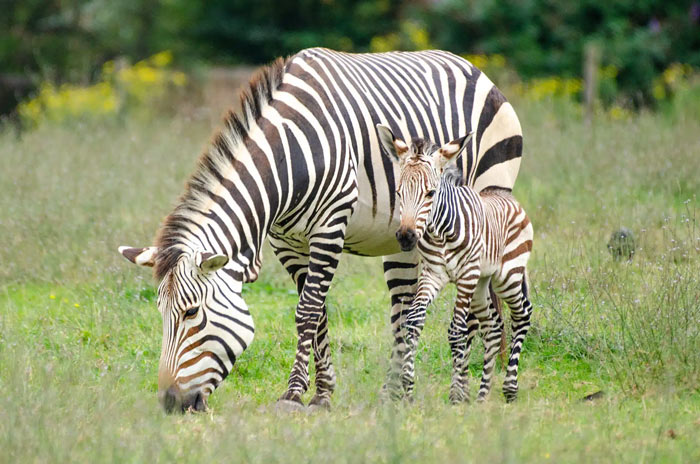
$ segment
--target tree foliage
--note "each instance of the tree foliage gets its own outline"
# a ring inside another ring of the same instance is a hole
[[[3,91],[24,91],[27,81],[86,82],[95,80],[104,61],[123,55],[135,62],[160,50],[171,49],[183,64],[198,60],[220,63],[264,63],[280,55],[288,55],[306,47],[319,46],[358,52],[396,48],[410,49],[431,46],[459,53],[501,54],[523,79],[554,75],[566,77],[581,77],[583,49],[591,42],[602,50],[602,66],[612,69],[602,91],[610,99],[624,98],[630,107],[651,103],[655,79],[674,62],[700,66],[700,3],[696,0],[581,0],[573,3],[556,0],[364,0],[300,0],[292,2],[273,0],[209,0],[205,2],[179,0],[0,0],[0,64],[0,113],[3,109]]]

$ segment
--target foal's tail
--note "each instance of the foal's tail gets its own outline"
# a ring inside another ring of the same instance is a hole
[[[500,300],[494,292],[492,283],[489,284],[490,298],[500,318],[502,326],[499,357],[501,361],[502,366],[506,367],[507,359],[507,349],[506,338],[505,321],[504,323],[502,304]]]

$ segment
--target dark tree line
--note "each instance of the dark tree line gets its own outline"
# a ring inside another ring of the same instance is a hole
[[[580,76],[583,50],[588,43],[597,43],[602,51],[602,65],[613,66],[618,70],[615,91],[637,106],[650,103],[652,82],[670,63],[679,62],[700,67],[700,0],[581,0],[572,2],[559,0],[415,0],[404,2],[393,0],[206,0],[0,0],[0,113],[7,111],[41,80],[80,82],[90,82],[104,61],[121,55],[136,60],[163,49],[171,49],[184,67],[195,61],[222,63],[263,63],[306,47],[322,46],[349,51],[369,51],[373,39],[402,29],[402,24],[409,22],[425,30],[432,46],[460,53],[502,54],[523,78],[555,74],[569,77]],[[410,48],[411,44],[400,42],[396,46]]]

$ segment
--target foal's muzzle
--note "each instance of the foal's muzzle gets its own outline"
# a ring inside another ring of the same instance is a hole
[[[417,242],[417,235],[414,229],[410,228],[405,228],[401,227],[396,233],[396,237],[402,251],[411,251],[415,246]]]

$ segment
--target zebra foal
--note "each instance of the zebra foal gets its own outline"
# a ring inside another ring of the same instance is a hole
[[[495,294],[507,303],[511,313],[512,327],[511,350],[503,390],[506,401],[516,400],[518,388],[517,373],[522,344],[529,328],[532,308],[528,295],[526,266],[532,248],[533,228],[525,212],[507,189],[487,188],[480,192],[462,184],[461,176],[452,163],[469,143],[473,133],[439,147],[426,139],[416,138],[409,144],[394,136],[388,127],[377,125],[379,137],[386,152],[400,168],[397,190],[400,206],[400,227],[396,235],[402,250],[409,251],[417,245],[423,263],[415,297],[402,321],[404,342],[395,349],[392,358],[393,373],[400,374],[400,384],[396,374],[388,387],[393,397],[401,396],[400,387],[410,399],[413,391],[415,354],[418,340],[425,321],[426,309],[447,282],[456,283],[457,297],[448,334],[453,360],[450,400],[454,403],[469,401],[467,375],[468,359],[475,330],[481,329],[485,347],[483,372],[477,400],[482,402],[490,391],[493,370],[504,323],[495,308],[488,289],[491,282]]]

